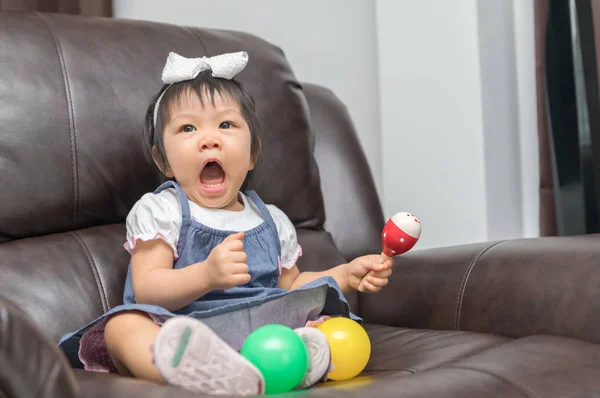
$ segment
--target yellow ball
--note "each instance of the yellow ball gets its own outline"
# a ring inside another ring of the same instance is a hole
[[[366,366],[369,360],[371,352],[370,340],[364,328],[357,322],[351,319],[342,317],[335,317],[327,320],[320,324],[317,328],[324,333],[328,341],[330,348],[332,357],[333,371],[328,374],[328,378],[332,380],[345,380],[350,379],[358,375]]]

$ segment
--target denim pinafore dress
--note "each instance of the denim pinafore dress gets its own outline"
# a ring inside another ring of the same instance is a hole
[[[279,274],[280,242],[276,226],[266,206],[254,191],[244,192],[257,207],[263,219],[261,224],[245,232],[243,240],[251,280],[246,284],[228,289],[211,291],[184,307],[172,312],[160,306],[136,303],[132,285],[130,263],[128,269],[124,291],[124,304],[115,307],[78,330],[63,336],[58,343],[74,365],[79,362],[76,358],[81,337],[107,316],[123,311],[137,310],[167,318],[179,315],[185,315],[200,319],[236,350],[240,349],[247,336],[258,327],[268,324],[281,324],[294,328],[304,326],[308,320],[314,320],[323,315],[350,317],[360,322],[360,318],[351,313],[348,303],[334,278],[324,277],[291,291],[278,288]],[[232,233],[239,232],[213,229],[192,219],[188,199],[179,184],[168,180],[154,191],[158,193],[167,188],[173,187],[177,192],[181,206],[182,218],[180,234],[177,245],[178,259],[173,263],[176,269],[206,260],[212,249]]]

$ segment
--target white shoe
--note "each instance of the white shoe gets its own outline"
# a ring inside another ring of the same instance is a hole
[[[299,389],[305,389],[310,387],[321,381],[325,381],[331,364],[331,358],[330,349],[325,335],[319,330],[313,327],[303,327],[294,330],[303,340],[307,348],[309,358],[308,361],[308,369],[303,379],[297,387]]]
[[[153,351],[155,364],[162,377],[169,383],[192,391],[217,395],[239,395],[243,396],[264,394],[264,379],[260,371],[250,362],[227,344],[202,322],[193,318],[182,316],[178,316],[169,319],[162,326],[157,336]]]

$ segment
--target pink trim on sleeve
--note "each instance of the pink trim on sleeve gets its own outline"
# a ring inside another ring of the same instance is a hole
[[[161,239],[169,245],[173,251],[174,258],[175,260],[179,258],[176,247],[173,241],[168,238],[163,234],[158,232],[153,235],[142,235],[138,236],[134,235],[122,246],[131,254],[135,247],[138,240],[147,241]]]
[[[290,258],[286,260],[285,265],[280,258],[279,262],[280,274],[282,268],[289,269],[290,269],[295,265],[296,265],[297,261],[302,255],[302,248],[299,243],[298,245],[297,243],[296,249],[293,254]]]

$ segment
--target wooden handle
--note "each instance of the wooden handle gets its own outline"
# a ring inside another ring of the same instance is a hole
[[[358,291],[361,292],[365,293],[364,284],[366,280],[373,272],[374,271],[369,271],[362,279],[360,283],[359,282]],[[381,263],[385,262],[387,259],[391,259],[392,258],[388,256],[382,252],[380,256],[379,261]]]

